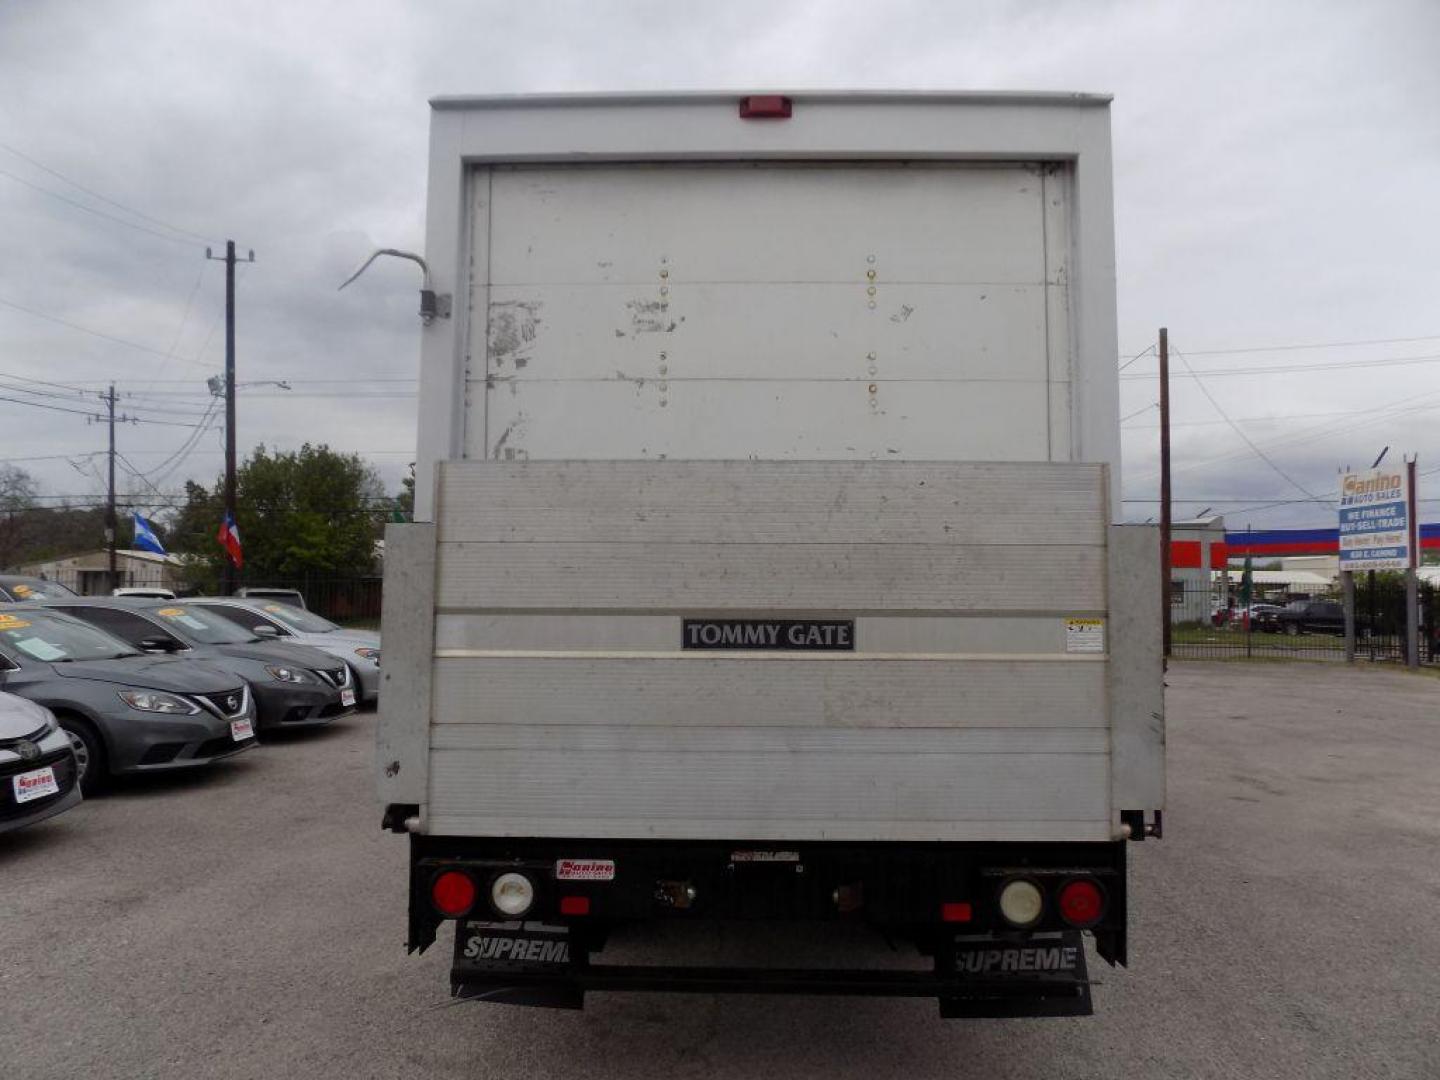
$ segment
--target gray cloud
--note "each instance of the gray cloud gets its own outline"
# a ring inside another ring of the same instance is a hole
[[[1383,3],[835,3],[220,4],[95,0],[84,5],[14,3],[0,7],[0,139],[110,198],[219,242],[231,235],[258,257],[240,276],[240,380],[336,380],[242,392],[240,442],[290,447],[307,438],[376,454],[375,461],[393,487],[414,437],[413,399],[358,380],[414,377],[417,351],[414,268],[378,264],[354,290],[334,289],[374,245],[422,246],[428,96],[438,93],[723,87],[997,87],[1113,91],[1121,345],[1138,353],[1163,322],[1196,371],[1440,354],[1440,342],[1311,351],[1201,355],[1232,346],[1440,335],[1433,252],[1440,248],[1440,216],[1431,209],[1440,173],[1440,74],[1430,54],[1440,35],[1440,6],[1425,0]],[[0,175],[0,297],[163,352],[176,342],[176,359],[125,348],[0,307],[0,372],[97,386],[112,377],[179,423],[204,405],[204,378],[222,363],[220,266],[203,262],[203,242],[165,240],[83,212]],[[1337,464],[1367,462],[1383,444],[1440,456],[1440,362],[1397,367],[1212,377],[1204,384],[1247,434],[1307,489],[1327,493]],[[1231,506],[1296,498],[1301,494],[1246,447],[1189,379],[1175,384],[1176,494]],[[99,448],[101,432],[79,416],[0,404],[0,458],[79,453]],[[1154,498],[1154,410],[1137,415],[1126,427],[1127,496]],[[188,436],[183,427],[126,427],[121,446],[141,468],[159,463]],[[98,494],[97,483],[61,460],[27,463],[51,493]],[[0,149],[0,169],[114,215],[126,217]],[[1329,520],[1325,508],[1299,505],[1231,516],[1260,526]],[[214,476],[219,439],[209,434],[181,474]],[[1124,381],[1121,414],[1136,413],[1155,399],[1152,383]],[[1143,519],[1154,505],[1135,501],[1127,509]],[[1154,371],[1147,357],[1126,374]]]

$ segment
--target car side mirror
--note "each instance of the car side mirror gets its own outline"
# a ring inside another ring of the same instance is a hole
[[[270,625],[258,625],[252,628],[255,635],[262,638],[278,638],[280,635],[278,630],[274,627]]]
[[[149,637],[141,640],[137,646],[145,653],[171,653],[177,651],[180,646],[178,642],[166,637]]]

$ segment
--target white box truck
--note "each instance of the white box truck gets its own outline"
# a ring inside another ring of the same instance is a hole
[[[456,925],[451,987],[458,996],[577,1007],[587,991],[617,989],[933,996],[944,1016],[1076,1015],[1091,1011],[1083,932],[1106,962],[1126,963],[1126,843],[1158,834],[1165,794],[1159,542],[1155,529],[1121,525],[1109,99],[1072,94],[828,93],[462,97],[433,101],[415,520],[387,531],[378,768],[385,826],[410,837],[409,948],[426,949],[446,921]],[[934,960],[902,971],[607,965],[601,948],[614,928],[647,920],[860,922]]]

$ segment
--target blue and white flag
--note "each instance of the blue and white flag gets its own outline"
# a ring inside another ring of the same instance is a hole
[[[134,524],[134,532],[133,547],[137,550],[149,551],[161,555],[166,555],[165,549],[154,532],[150,523],[139,513],[135,512],[133,516]]]

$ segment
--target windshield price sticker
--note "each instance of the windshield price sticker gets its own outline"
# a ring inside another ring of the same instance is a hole
[[[1105,653],[1105,631],[1104,620],[1099,618],[1072,618],[1066,620],[1066,653]]]
[[[6,614],[0,614],[0,631],[20,629],[26,628],[30,626],[30,622],[17,616]]]

